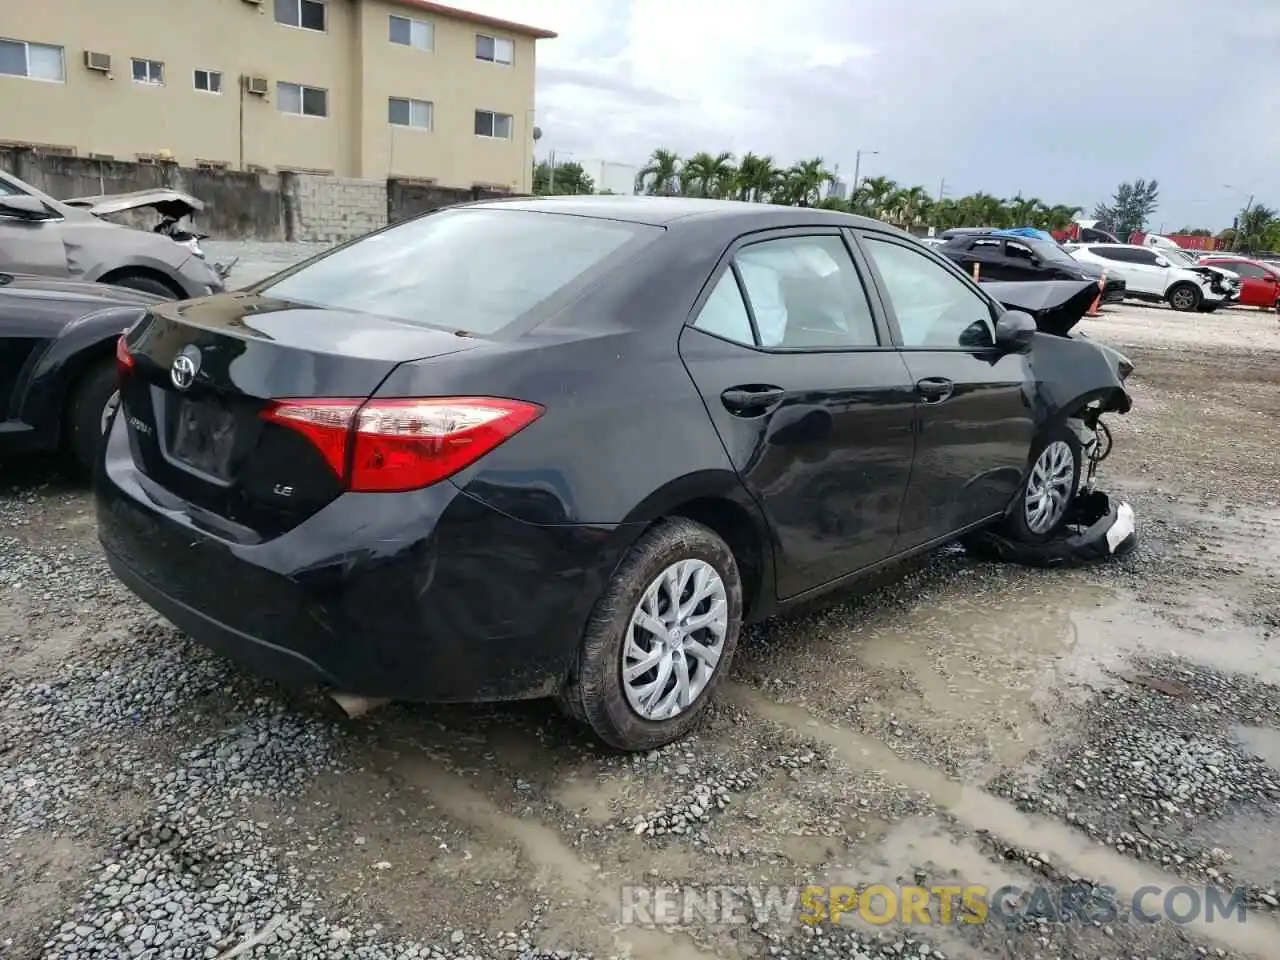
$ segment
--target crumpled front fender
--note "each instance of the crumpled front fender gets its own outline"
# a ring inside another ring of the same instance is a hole
[[[1037,385],[1033,403],[1033,416],[1039,427],[1074,414],[1086,405],[1099,401],[1103,412],[1127,413],[1132,407],[1132,399],[1124,383],[1134,365],[1116,350],[1089,341],[1040,333],[1035,335],[1029,354],[1029,367]]]

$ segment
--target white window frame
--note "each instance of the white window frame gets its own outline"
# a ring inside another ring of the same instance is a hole
[[[427,131],[434,130],[434,103],[420,98],[415,98],[388,96],[388,121],[391,126],[400,128]],[[392,102],[401,102],[408,105],[410,122],[406,124],[396,123],[390,119],[390,106]],[[412,123],[415,106],[425,108],[427,121],[424,125]]]
[[[326,120],[330,117],[331,106],[328,88],[321,88],[308,85],[284,81],[277,81],[276,95],[277,103],[277,111],[285,116],[298,117],[306,119]],[[324,93],[326,112],[322,115],[304,112],[305,104],[305,94],[307,90],[316,91]],[[293,87],[299,90],[299,112],[282,109],[280,91],[281,87]]]
[[[513,39],[478,32],[475,36],[477,46],[480,39],[487,39],[493,42],[494,48],[494,58],[488,59],[480,56],[478,49],[474,52],[475,59],[481,62],[510,67],[514,65],[515,43]],[[498,60],[498,44],[507,44],[510,49],[510,60]]]
[[[165,86],[165,62],[141,57],[131,57],[131,78],[134,83],[149,86]],[[146,64],[147,79],[138,79],[134,73],[134,69],[138,63]],[[153,78],[153,70],[157,65],[159,69],[159,79]]]
[[[489,139],[501,141],[511,141],[514,137],[514,115],[505,114],[498,111],[480,109],[476,109],[474,114],[488,114],[493,118],[493,122],[489,125],[491,129],[496,129],[496,119],[499,117],[506,117],[509,121],[509,135],[505,137],[497,136],[493,134],[488,134],[476,133],[475,136],[484,139]],[[474,118],[473,120],[473,131],[474,129]]]
[[[275,24],[293,29],[324,33],[328,33],[328,7],[327,0],[291,0],[296,11],[297,23],[289,23],[275,18]],[[324,11],[324,27],[319,30],[302,25],[302,6],[304,2],[318,4]],[[275,13],[273,8],[273,18]]]
[[[390,13],[388,23],[388,34],[389,42],[398,46],[406,46],[411,49],[427,52],[435,52],[435,21]],[[391,21],[402,20],[409,24],[410,34],[410,42],[406,45],[390,38]],[[413,32],[415,26],[424,27],[427,32],[427,43],[424,47],[413,43]]]
[[[66,63],[65,48],[59,45],[47,44],[22,40],[6,37],[0,37],[5,42],[22,45],[24,49],[25,68],[26,72],[22,74],[0,74],[0,77],[16,77],[40,82],[61,83],[66,83]],[[57,50],[60,62],[60,75],[57,79],[35,76],[31,74],[31,50],[32,46],[47,50]]]
[[[214,70],[203,68],[195,68],[193,71],[193,87],[195,91],[215,95],[222,95],[223,91],[223,72],[218,70]],[[200,74],[204,74],[207,86],[204,88],[199,87],[197,83],[197,79]],[[217,79],[217,89],[212,89],[212,81],[215,76]]]

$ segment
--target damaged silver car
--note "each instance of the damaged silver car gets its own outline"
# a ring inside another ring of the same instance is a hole
[[[94,281],[138,290],[168,298],[184,299],[224,292],[227,269],[209,264],[199,246],[200,235],[182,225],[186,218],[203,208],[203,202],[179,191],[162,189],[59,201],[0,170],[0,272]],[[150,232],[103,219],[108,215],[151,208],[162,217],[160,223]]]

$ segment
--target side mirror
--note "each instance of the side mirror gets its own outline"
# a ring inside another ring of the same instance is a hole
[[[1162,268],[1166,268],[1170,266],[1170,262],[1165,258],[1158,255],[1155,260],[1155,265]]]
[[[31,196],[17,194],[9,196],[0,196],[0,216],[4,216],[31,221],[58,219],[56,215],[41,201]]]
[[[1007,310],[999,318],[996,324],[995,339],[998,347],[1013,352],[1024,350],[1030,345],[1038,329],[1035,319],[1030,314],[1016,310]]]

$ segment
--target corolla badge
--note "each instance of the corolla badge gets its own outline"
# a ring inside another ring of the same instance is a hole
[[[185,390],[193,383],[200,368],[201,356],[199,349],[193,345],[188,345],[175,357],[171,369],[171,380],[178,389]]]

